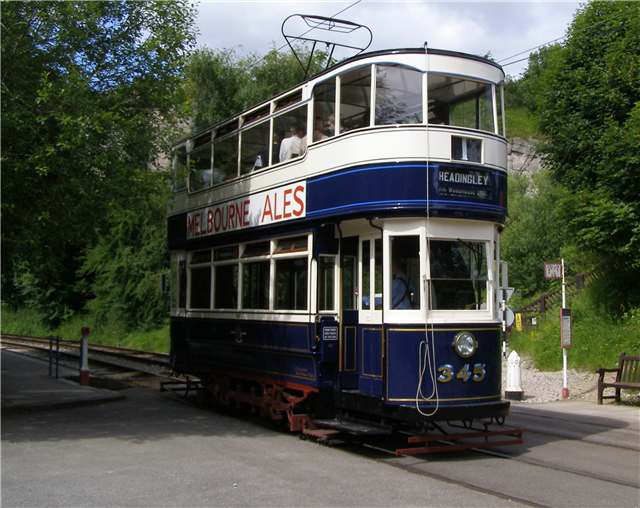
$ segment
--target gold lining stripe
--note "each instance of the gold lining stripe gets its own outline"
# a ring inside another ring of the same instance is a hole
[[[496,395],[492,395],[488,396],[465,398],[461,398],[441,399],[443,398],[435,399],[418,399],[418,402],[431,402],[435,404],[436,402],[459,401],[485,400],[487,399],[501,397],[501,392]],[[387,401],[392,402],[415,402],[416,400],[415,398],[407,399],[395,399],[387,398]]]

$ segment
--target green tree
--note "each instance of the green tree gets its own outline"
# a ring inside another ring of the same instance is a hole
[[[567,190],[560,202],[562,215],[566,218],[576,246],[594,253],[600,261],[600,269],[611,284],[618,287],[614,309],[619,304],[640,303],[640,285],[627,283],[640,269],[640,7],[637,2],[612,2],[594,1],[579,10],[570,28],[564,47],[553,56],[554,63],[543,70],[541,80],[544,86],[535,93],[541,129],[547,140],[542,148],[551,176]]]
[[[112,219],[142,199],[164,164],[161,155],[176,136],[178,122],[185,116],[186,99],[181,84],[186,57],[194,46],[194,9],[188,0],[169,2],[2,2],[2,277],[3,299],[16,303],[30,302],[51,319],[58,319],[83,306],[85,296],[76,273],[85,254],[112,225]]]
[[[509,195],[509,217],[501,241],[501,257],[509,262],[509,274],[510,284],[526,298],[549,290],[551,282],[543,278],[544,262],[559,261],[562,251],[570,243],[563,218],[559,215],[558,202],[562,195],[562,189],[551,180],[547,172],[541,171],[530,176],[525,174],[510,174]]]
[[[296,57],[289,51],[279,53],[274,47],[264,56],[254,53],[241,57],[235,49],[218,49],[202,48],[196,51],[189,60],[187,71],[187,88],[193,107],[193,115],[195,119],[194,131],[199,131],[230,117],[298,84],[303,80],[304,72]],[[322,64],[326,59],[326,54],[318,51],[313,56],[311,67],[311,74],[322,70]],[[309,53],[302,48],[297,48],[298,53],[305,62]]]

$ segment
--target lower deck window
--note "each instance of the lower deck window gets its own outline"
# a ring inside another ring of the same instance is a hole
[[[242,305],[244,309],[269,309],[269,303],[270,261],[258,261],[260,262],[245,263],[243,269],[243,296]]]
[[[214,304],[215,308],[220,309],[236,309],[238,296],[238,269],[237,265],[221,265],[215,267],[215,282],[214,293],[215,297]]]
[[[305,258],[281,259],[276,261],[276,309],[281,310],[307,310],[307,290],[308,262],[306,256]]]
[[[206,267],[192,268],[190,273],[191,277],[190,308],[199,309],[209,309],[211,305],[211,266]]]

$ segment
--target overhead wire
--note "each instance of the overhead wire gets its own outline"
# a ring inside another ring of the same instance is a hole
[[[515,64],[529,59],[529,56],[510,62],[502,64],[501,63],[526,53],[530,53],[533,51],[538,49],[568,38],[569,34],[564,36],[547,42],[497,61],[503,67]],[[587,26],[574,32],[575,33],[579,33],[615,19],[624,15],[628,14],[628,10],[624,12],[593,24]],[[626,25],[606,31],[590,37],[592,39],[603,36],[609,33],[633,26],[637,25],[639,23],[634,23],[630,25]],[[551,52],[561,48],[553,48],[549,51]]]

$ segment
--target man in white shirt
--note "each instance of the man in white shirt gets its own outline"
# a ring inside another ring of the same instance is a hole
[[[294,123],[291,127],[291,137],[283,139],[280,148],[280,162],[282,162],[298,156],[300,153],[300,142],[304,132],[300,124]]]

